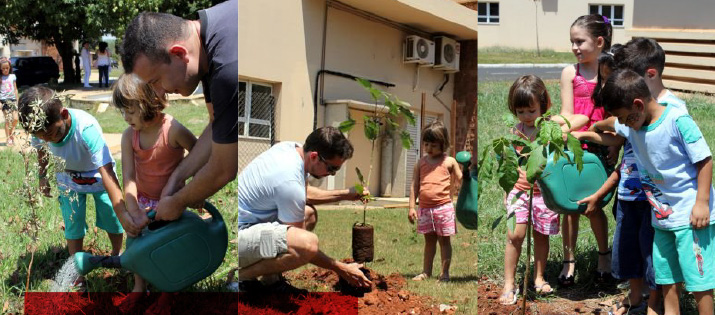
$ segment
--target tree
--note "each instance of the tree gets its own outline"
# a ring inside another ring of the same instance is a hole
[[[65,82],[78,82],[80,78],[75,78],[73,68],[73,41],[78,40],[87,40],[91,42],[104,34],[113,34],[121,39],[126,26],[135,16],[144,11],[165,12],[190,19],[196,19],[196,11],[224,1],[208,0],[181,1],[177,0],[56,0],[52,1],[30,0],[3,0],[2,5],[3,9],[0,15],[0,35],[5,36],[4,43],[17,44],[22,37],[38,41],[42,41],[57,48],[62,60]]]

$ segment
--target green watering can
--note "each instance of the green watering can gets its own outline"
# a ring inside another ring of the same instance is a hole
[[[478,194],[477,171],[476,167],[472,169],[470,175],[470,168],[471,154],[466,151],[462,151],[456,154],[456,161],[461,164],[463,168],[463,173],[462,184],[460,189],[455,211],[458,220],[466,229],[473,230],[478,230]]]
[[[572,152],[568,151],[566,153],[572,162],[562,157],[555,163],[553,161],[553,156],[548,157],[546,168],[543,170],[541,179],[537,180],[545,205],[553,211],[562,214],[568,214],[583,213],[586,209],[586,204],[578,204],[577,201],[589,196],[596,192],[603,185],[613,169],[605,166],[602,157],[584,150],[583,159],[583,168],[580,175],[574,162],[573,164],[574,157]],[[601,206],[605,206],[614,195],[611,191],[602,201]]]
[[[138,274],[161,291],[168,292],[178,291],[191,285],[211,275],[222,263],[227,250],[228,240],[227,228],[218,210],[210,202],[205,202],[204,208],[211,214],[212,218],[204,220],[194,213],[186,210],[180,218],[174,221],[154,221],[144,228],[140,237],[127,239],[126,250],[119,256],[94,256],[85,252],[77,252],[74,256],[76,268],[81,275],[85,275],[97,267],[112,268],[123,268]],[[152,220],[155,215],[153,210],[147,214]]]

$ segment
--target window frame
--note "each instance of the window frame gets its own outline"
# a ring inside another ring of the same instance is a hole
[[[499,2],[478,2],[477,7],[478,9],[480,4],[484,4],[486,7],[486,12],[482,12],[478,10],[477,11],[478,15],[478,24],[489,25],[499,25],[500,23],[500,14],[494,15],[491,14],[491,4],[496,4],[498,9],[498,11],[500,11],[499,4]],[[480,19],[484,18],[487,20],[483,22],[479,21],[479,19]],[[497,20],[496,22],[492,21],[495,17]]]
[[[261,140],[266,140],[270,141],[273,133],[272,122],[269,120],[252,118],[251,115],[253,105],[252,102],[252,94],[254,85],[270,88],[270,94],[273,95],[274,91],[273,85],[266,83],[257,82],[248,80],[239,80],[239,83],[245,83],[246,87],[244,116],[241,115],[239,110],[238,123],[244,123],[243,133],[241,133],[239,128],[239,138]],[[269,131],[267,137],[262,137],[250,136],[250,126],[251,124],[267,126]],[[274,120],[274,117],[270,118]],[[274,102],[273,106],[275,106]]]
[[[593,6],[597,7],[597,13],[603,16],[604,9],[610,8],[608,14],[605,14],[609,19],[613,28],[625,28],[625,4],[589,4],[588,11],[589,15]],[[615,14],[615,7],[621,7],[622,13],[622,18],[618,19],[612,18]],[[620,22],[620,25],[616,25],[615,22]]]

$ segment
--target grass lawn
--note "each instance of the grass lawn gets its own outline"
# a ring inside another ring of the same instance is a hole
[[[538,54],[536,50],[528,50],[512,48],[498,47],[491,47],[487,48],[482,48],[478,49],[478,64],[531,63],[542,63],[546,64],[551,63],[574,63],[576,60],[574,56],[570,51],[566,52],[556,52],[552,50],[541,50],[540,55]]]
[[[56,273],[68,257],[64,235],[60,228],[62,220],[57,199],[40,197],[41,203],[37,210],[39,230],[34,259],[30,279],[29,288],[25,288],[32,243],[27,228],[31,211],[23,196],[25,175],[22,158],[19,153],[8,150],[0,150],[0,167],[3,171],[0,187],[0,196],[4,197],[0,205],[0,284],[0,301],[3,301],[3,313],[19,313],[23,311],[24,291],[45,291],[49,289]],[[89,292],[129,292],[133,276],[127,272],[118,270],[98,269],[87,275]],[[235,239],[237,217],[236,182],[233,181],[209,199],[221,212],[229,230],[229,239]],[[188,291],[221,291],[231,269],[237,266],[236,244],[230,243],[224,262],[212,276],[192,286]],[[108,253],[111,249],[107,236],[103,231],[95,232],[94,227],[95,218],[93,201],[87,202],[87,220],[89,228],[84,240],[85,248],[95,252]],[[175,106],[178,116],[187,121],[192,117],[206,117],[205,107],[196,106],[202,113],[184,113],[179,106]],[[111,132],[119,132],[124,129],[126,124],[115,112],[113,118],[119,120],[122,129]],[[29,184],[37,186],[36,177],[29,177]],[[200,129],[192,128],[197,134],[205,125],[205,121]],[[121,170],[121,161],[117,161],[117,170]],[[57,197],[57,190],[53,188],[53,195]],[[183,106],[193,110],[193,105]]]
[[[200,99],[193,102],[181,101],[172,101],[168,107],[163,111],[171,115],[198,137],[204,129],[208,123],[208,116],[204,100]],[[122,133],[128,126],[118,109],[110,105],[104,113],[92,113],[97,119],[104,133]]]
[[[504,252],[506,237],[506,224],[496,220],[506,214],[503,203],[504,193],[495,183],[484,186],[480,199],[480,214],[478,268],[480,275],[484,275],[498,283],[503,283]],[[478,132],[480,152],[491,140],[507,133],[507,128],[501,121],[502,116],[509,113],[507,105],[507,94],[512,82],[479,82],[478,87],[479,128]],[[590,228],[588,219],[582,217],[580,221],[576,255],[576,287],[588,290],[593,288],[593,273],[597,265],[597,250],[596,241]],[[715,142],[715,112],[711,111],[715,103],[715,97],[698,94],[677,94],[686,101],[690,113],[700,128],[712,149]],[[550,250],[546,273],[547,280],[554,285],[561,269],[562,251],[562,237],[558,235],[550,238]],[[560,105],[558,80],[545,81],[553,103],[553,111],[558,112]],[[609,223],[609,236],[611,240],[616,227],[611,213],[612,203],[604,207]],[[524,247],[517,273],[517,282],[525,267],[524,263],[526,251]],[[694,301],[691,296],[687,300],[686,311],[694,309]]]
[[[415,227],[408,222],[406,209],[380,209],[376,210],[368,210],[367,221],[375,227],[375,244],[374,261],[365,265],[385,276],[397,272],[407,279],[408,285],[406,289],[417,294],[434,297],[437,304],[457,305],[459,314],[474,314],[476,310],[476,269],[477,233],[458,226],[458,234],[451,239],[453,254],[450,272],[451,281],[447,283],[440,283],[436,281],[441,269],[439,250],[436,255],[433,268],[433,278],[420,282],[408,280],[422,271],[422,263],[424,239],[422,235],[416,234]],[[352,257],[351,246],[351,228],[354,222],[362,222],[362,209],[322,210],[315,231],[319,238],[321,250],[331,257],[340,259]],[[311,287],[309,283],[295,282],[296,286],[305,288],[311,291],[326,291],[327,288]],[[299,272],[304,268],[314,267],[310,265],[292,272]]]

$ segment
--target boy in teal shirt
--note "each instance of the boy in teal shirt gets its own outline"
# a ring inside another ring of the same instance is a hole
[[[85,221],[86,199],[88,194],[93,194],[96,208],[96,225],[107,232],[112,245],[112,255],[118,255],[122,245],[124,228],[131,237],[139,233],[139,227],[148,219],[144,213],[128,213],[125,207],[119,183],[114,170],[114,160],[102,136],[102,130],[95,118],[82,110],[64,108],[54,91],[37,85],[25,91],[18,101],[19,119],[24,129],[33,134],[33,144],[38,148],[41,140],[49,143],[48,147],[51,152],[65,161],[64,171],[56,174],[58,188],[60,192],[59,200],[65,226],[64,234],[68,244],[68,249],[71,256],[82,249],[87,226]],[[47,163],[45,157],[47,153],[44,149],[38,149],[38,156],[40,171],[40,186],[46,196],[50,197],[48,180],[45,175]],[[46,117],[46,121],[32,122],[35,111],[42,111]],[[75,284],[82,287],[84,279],[80,278]]]
[[[653,207],[652,224],[655,229],[653,256],[656,283],[663,286],[665,314],[679,314],[677,283],[685,282],[686,289],[695,295],[700,314],[713,314],[713,299],[712,290],[715,286],[715,217],[712,181],[712,159],[710,150],[699,128],[685,111],[672,105],[662,106],[652,96],[644,79],[637,73],[630,70],[621,70],[612,74],[606,82],[599,96],[607,111],[618,119],[612,126],[618,135],[627,138],[632,145],[638,162],[642,185],[649,201]]]

